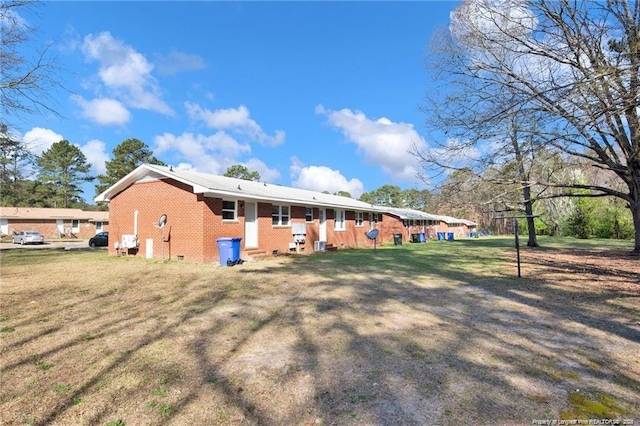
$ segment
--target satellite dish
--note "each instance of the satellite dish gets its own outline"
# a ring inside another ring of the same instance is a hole
[[[164,228],[166,224],[167,219],[167,215],[166,214],[162,214],[159,218],[157,222],[152,225],[160,230],[162,249],[162,256],[163,262],[165,257],[164,252]]]
[[[377,243],[376,239],[379,233],[379,230],[377,229],[373,229],[368,232],[365,232],[365,236],[369,239],[374,241],[374,250],[376,250],[376,243]]]
[[[365,234],[369,239],[374,240],[376,239],[379,233],[379,230],[377,229],[373,229],[366,233]]]
[[[165,226],[167,220],[167,216],[166,214],[162,214],[159,218],[157,223],[157,227],[161,229]]]

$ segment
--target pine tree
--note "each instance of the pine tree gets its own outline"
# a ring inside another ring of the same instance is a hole
[[[39,170],[38,181],[45,185],[53,185],[53,193],[49,198],[55,201],[54,206],[64,208],[68,208],[78,203],[82,203],[81,195],[83,191],[81,185],[85,182],[93,181],[94,177],[89,174],[91,166],[82,152],[77,146],[70,144],[66,139],[55,143],[37,159],[37,165]]]
[[[96,194],[100,194],[142,164],[146,164],[167,165],[156,158],[153,153],[145,143],[135,138],[128,138],[113,149],[113,160],[105,162],[106,170],[106,174],[97,176],[98,184],[95,185]]]

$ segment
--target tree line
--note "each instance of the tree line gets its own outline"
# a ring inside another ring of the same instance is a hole
[[[143,163],[165,165],[162,161],[158,160],[144,142],[134,138],[126,139],[113,149],[113,158],[105,163],[106,173],[95,176],[91,174],[91,165],[79,147],[66,140],[62,140],[54,143],[39,156],[30,152],[23,142],[11,136],[4,125],[0,127],[0,206],[27,207],[101,209],[106,209],[107,205],[99,206],[86,202],[83,198],[83,184],[96,181],[95,188],[96,194],[101,193]]]
[[[66,140],[56,142],[40,155],[31,154],[23,143],[10,136],[5,128],[0,128],[0,206],[104,209],[108,207],[87,203],[82,197],[82,184],[94,181],[96,194],[101,193],[143,163],[166,165],[157,158],[145,143],[135,138],[126,139],[112,150],[112,159],[105,163],[105,174],[90,175],[91,165],[78,147]],[[513,220],[505,218],[522,213],[522,184],[516,179],[509,179],[520,166],[515,160],[502,164],[498,169],[487,169],[481,175],[471,168],[461,168],[450,173],[432,190],[411,188],[403,189],[396,185],[387,184],[361,195],[358,200],[374,205],[412,209],[476,221],[481,229],[502,233],[513,232]],[[529,189],[531,196],[531,213],[535,218],[535,235],[543,235],[629,239],[634,235],[633,221],[629,209],[621,200],[614,197],[578,197],[588,195],[589,189],[575,189],[575,198],[553,197],[553,190],[545,186],[532,184]],[[537,181],[552,173],[570,175],[584,186],[599,184],[621,185],[612,173],[591,167],[587,161],[566,158],[540,147],[534,158],[546,160],[527,163],[526,168],[527,179]],[[226,168],[224,176],[255,181],[260,181],[260,174],[239,163]],[[347,191],[337,191],[335,195],[351,197]],[[521,229],[527,230],[526,219],[521,219]]]
[[[536,216],[536,208],[545,212],[579,208],[585,215],[597,208],[615,209],[622,204],[629,212],[615,218],[632,218],[634,239],[634,254],[640,254],[640,2],[624,0],[597,2],[561,0],[539,0],[492,2],[465,0],[451,14],[451,23],[433,36],[427,59],[427,70],[437,86],[427,94],[423,108],[435,148],[414,150],[414,154],[423,167],[424,180],[432,180],[443,173],[459,172],[466,191],[482,193],[500,184],[504,187],[485,197],[487,203],[506,201],[506,194],[514,195],[504,207],[505,215],[526,217],[530,245],[536,246],[536,225],[556,233],[558,214]],[[584,221],[582,233],[589,234],[602,227]],[[583,220],[575,216],[570,228],[577,229]],[[618,201],[594,201],[612,197]]]
[[[464,0],[451,15],[451,23],[433,36],[426,65],[438,87],[430,89],[423,107],[432,145],[428,150],[413,149],[425,182],[439,182],[432,194],[386,186],[362,195],[362,200],[375,204],[414,208],[461,217],[474,218],[483,225],[508,227],[509,217],[524,216],[530,246],[537,246],[537,233],[625,237],[632,227],[635,254],[640,254],[640,2],[621,0],[586,2],[537,0],[494,2]],[[39,6],[37,0],[11,0],[0,3],[0,32],[4,54],[0,56],[0,156],[0,201],[3,205],[57,207],[82,206],[81,185],[96,178],[102,189],[117,181],[130,166],[121,167],[117,152],[105,175],[90,176],[90,166],[81,151],[68,141],[59,141],[40,156],[32,156],[22,144],[8,136],[6,119],[23,113],[54,112],[46,96],[60,87],[55,76],[57,69],[48,44],[28,57],[19,53],[31,51],[19,48],[34,34],[15,11]],[[230,175],[257,181],[260,177],[242,169],[230,171]],[[143,149],[144,162],[159,161]]]
[[[569,236],[580,238],[596,237],[601,238],[634,239],[634,227],[631,211],[623,201],[615,197],[589,197],[588,189],[574,189],[574,197],[553,197],[565,190],[534,184],[530,185],[531,199],[531,212],[533,227],[529,229],[523,204],[522,185],[518,180],[508,178],[518,166],[515,162],[509,162],[497,170],[488,170],[480,174],[470,168],[462,168],[449,173],[430,194],[425,212],[446,215],[472,220],[478,223],[479,229],[492,231],[498,234],[513,233],[516,219],[521,233],[530,237],[529,231],[533,229],[534,235]],[[547,153],[547,160],[529,168],[527,172],[532,180],[540,179],[549,173],[549,167],[556,173],[569,175],[586,186],[607,182],[616,185],[616,177],[602,170],[594,168],[585,161],[567,159],[557,155],[553,156]]]

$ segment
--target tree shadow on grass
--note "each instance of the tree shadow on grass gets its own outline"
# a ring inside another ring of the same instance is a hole
[[[74,423],[99,424],[122,417],[125,423],[294,424],[529,424],[534,418],[557,418],[577,387],[589,397],[606,392],[629,417],[639,416],[640,389],[638,365],[625,365],[614,351],[640,349],[636,326],[638,309],[609,302],[634,296],[622,291],[591,293],[580,299],[580,309],[574,309],[576,289],[564,289],[548,278],[514,278],[512,265],[503,258],[512,254],[509,248],[491,241],[490,248],[448,241],[442,245],[411,245],[374,250],[357,250],[211,270],[209,280],[197,272],[171,271],[171,265],[158,265],[163,274],[141,269],[135,281],[121,277],[113,285],[118,291],[78,292],[66,307],[73,322],[56,322],[54,306],[18,320],[33,335],[18,337],[8,342],[10,359],[3,367],[4,380],[26,374],[48,390],[62,378],[46,376],[60,367],[76,382],[69,394],[52,402],[31,394],[42,406],[32,407],[37,424]],[[36,353],[54,367],[40,376],[28,372],[28,356],[39,343],[49,348]],[[54,344],[30,321],[49,316],[60,341]],[[175,284],[154,285],[157,276],[175,274]],[[13,410],[5,418],[9,423],[21,420]],[[35,292],[27,296],[45,300],[48,292]],[[64,301],[64,291],[51,292],[55,300]],[[64,365],[64,358],[80,361],[77,365]],[[5,390],[3,398],[20,397]]]

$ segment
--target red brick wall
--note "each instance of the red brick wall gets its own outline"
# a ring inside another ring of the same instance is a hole
[[[145,257],[148,237],[153,239],[153,253],[155,258],[161,258],[163,245],[165,259],[175,259],[179,256],[188,261],[203,263],[214,263],[219,261],[219,253],[216,240],[222,237],[241,237],[241,258],[246,258],[245,237],[244,201],[237,201],[237,220],[222,220],[222,198],[208,198],[192,193],[191,187],[172,180],[167,180],[136,183],[112,199],[110,203],[110,254],[117,254],[113,244],[121,239],[122,234],[134,234],[134,212],[138,210],[138,250],[128,253]],[[286,253],[290,251],[289,244],[294,241],[291,223],[305,223],[307,232],[304,252],[313,253],[313,242],[319,239],[319,208],[313,208],[313,221],[306,223],[304,206],[290,206],[290,226],[272,226],[272,203],[257,202],[258,250],[271,254],[275,251]],[[364,234],[369,228],[367,212],[363,226],[355,227],[355,212],[346,211],[345,231],[334,231],[333,209],[327,209],[327,242],[339,248],[373,246],[373,242],[367,239]],[[152,225],[162,214],[166,214],[168,218],[164,233],[165,243],[160,243],[160,231]]]
[[[408,227],[404,224],[402,219],[390,214],[384,214],[382,223],[377,226],[380,230],[381,239],[379,238],[378,242],[393,242],[393,234],[400,233],[403,235],[403,242],[411,241],[411,234],[424,232],[426,239],[437,239],[437,232],[443,232],[448,233],[453,232],[456,239],[465,237],[468,230],[468,226],[461,224],[456,224],[449,226],[446,222],[442,221],[433,222],[429,221],[422,225],[418,224],[414,225],[412,220],[408,221]]]
[[[406,242],[408,240],[406,228],[404,226],[402,220],[395,216],[387,214],[382,214],[382,220],[377,223],[375,227],[379,229],[379,234],[378,243],[394,243],[393,235],[398,233],[403,235],[403,242]]]
[[[97,233],[95,223],[80,219],[78,232],[73,233],[73,235],[58,235],[57,227],[57,223],[55,219],[8,219],[9,233],[11,237],[13,231],[17,232],[26,231],[38,231],[47,239],[70,238],[89,239]],[[63,227],[65,231],[72,228],[72,223],[71,219],[64,219]],[[103,222],[103,227],[102,231],[109,231],[109,222]]]
[[[191,187],[173,180],[153,181],[136,183],[113,198],[109,203],[110,235],[109,253],[117,254],[113,243],[120,241],[123,234],[134,234],[134,217],[137,210],[137,231],[139,246],[138,250],[129,252],[141,256],[146,256],[148,238],[153,240],[153,258],[162,258],[164,249],[164,259],[175,259],[179,256],[193,262],[212,262],[215,249],[205,247],[205,243],[216,246],[212,237],[216,230],[214,220],[209,220],[205,226],[205,216],[208,220],[213,217],[209,203],[199,202],[198,195],[192,193]],[[163,213],[168,217],[164,232],[164,241],[162,241],[161,231],[153,225]]]
[[[400,233],[403,235],[403,242],[411,241],[411,234],[424,232],[426,239],[437,239],[437,232],[454,232],[456,238],[466,235],[466,229],[463,225],[460,228],[456,227],[449,228],[448,224],[442,221],[432,222],[428,222],[422,225],[413,225],[413,221],[408,221],[408,226],[405,226],[402,219],[390,214],[383,214],[383,220],[382,224],[378,226],[382,240],[379,239],[379,242],[393,242],[393,234]]]
[[[364,213],[363,222],[362,226],[356,226],[355,217],[356,212],[347,210],[345,213],[345,230],[336,230],[335,209],[327,209],[327,242],[339,248],[373,247],[373,241],[368,239],[365,234],[369,229],[368,211]]]

